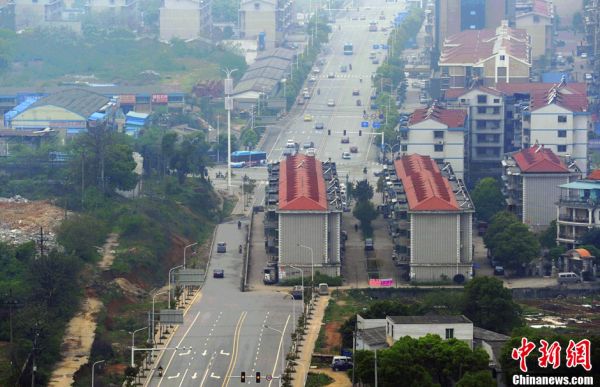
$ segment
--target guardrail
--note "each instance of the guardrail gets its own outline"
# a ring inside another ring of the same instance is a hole
[[[245,254],[243,254],[243,264],[241,281],[240,286],[240,290],[244,293],[247,289],[247,283],[249,260],[251,249],[252,233],[254,213],[254,209],[252,208],[250,216],[249,224],[246,226],[247,228],[245,247]]]

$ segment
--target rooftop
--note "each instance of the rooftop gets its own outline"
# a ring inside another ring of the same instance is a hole
[[[481,66],[483,62],[501,51],[523,62],[530,63],[528,38],[525,30],[521,29],[514,29],[504,24],[495,29],[466,30],[454,35],[449,36],[445,39],[439,61],[440,65],[451,65],[455,64],[470,65],[477,65]]]
[[[76,89],[71,89],[63,90],[39,99],[28,108],[32,109],[37,107],[50,105],[63,108],[79,115],[86,119],[93,113],[99,110],[110,102],[109,98],[92,91],[75,88]]]
[[[473,324],[468,318],[463,315],[428,315],[424,316],[386,316],[392,323],[399,324],[442,324],[465,323]]]
[[[517,6],[516,17],[524,16],[531,14],[535,14],[546,17],[552,17],[553,15],[552,4],[545,0],[530,0],[529,2],[520,4]]]
[[[406,195],[410,211],[457,211],[461,210],[448,179],[443,176],[436,162],[428,156],[413,154],[395,160],[394,164],[397,176],[402,182]]]
[[[381,326],[383,327],[378,327],[368,328],[360,330],[358,334],[359,334],[362,339],[367,345],[372,346],[380,345],[386,343],[386,326]]]
[[[443,124],[450,128],[464,128],[467,115],[466,111],[459,109],[446,109],[438,104],[434,103],[428,108],[415,110],[411,115],[408,124],[408,126],[414,125],[427,120],[430,119]]]
[[[588,110],[588,99],[586,93],[573,92],[564,86],[568,86],[564,80],[562,82],[547,89],[543,89],[532,92],[530,102],[531,112],[551,104],[555,104],[573,112],[584,112]]]
[[[589,180],[600,180],[600,169],[596,169],[589,174],[586,179]]]
[[[503,94],[499,90],[492,88],[483,86],[479,86],[471,89],[463,88],[453,88],[445,90],[445,98],[449,100],[456,99],[466,94],[475,90],[480,92],[489,94],[497,96],[501,96]]]
[[[281,162],[279,180],[279,210],[290,211],[326,211],[328,207],[327,195],[321,162],[314,157],[301,154],[297,154],[293,156],[288,156],[285,160]]]
[[[512,154],[512,156],[522,173],[569,173],[570,171],[563,161],[556,155],[553,152],[550,148],[546,148],[541,145],[535,145]]]

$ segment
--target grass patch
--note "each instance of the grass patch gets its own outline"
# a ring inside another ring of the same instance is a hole
[[[307,378],[305,386],[308,387],[317,387],[326,386],[330,384],[335,380],[329,376],[325,374],[319,373],[315,373],[309,372],[307,376]]]

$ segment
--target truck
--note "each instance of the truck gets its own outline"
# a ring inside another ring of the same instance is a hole
[[[278,283],[278,267],[276,262],[270,262],[264,267],[263,272],[263,283],[266,285],[272,285]]]

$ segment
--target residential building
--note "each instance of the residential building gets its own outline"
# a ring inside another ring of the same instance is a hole
[[[581,178],[581,172],[576,163],[571,160],[558,158],[552,150],[541,145],[534,146],[506,155],[502,161],[503,171],[503,193],[506,198],[508,210],[518,216],[521,221],[535,231],[540,231],[548,227],[552,221],[556,219],[556,203],[560,197],[560,186]]]
[[[279,273],[279,279],[300,275],[288,266],[293,265],[301,268],[306,276],[311,274],[313,270],[332,276],[340,276],[341,254],[341,219],[343,198],[340,189],[335,162],[322,162],[311,156],[296,154],[268,166],[269,176],[269,184],[266,189],[266,203],[265,223],[266,247],[268,252],[277,254]]]
[[[581,239],[590,229],[600,227],[600,171],[596,170],[584,179],[560,185],[561,194],[557,204],[557,242],[570,248],[574,248],[581,244]]]
[[[200,38],[210,39],[212,35],[212,0],[164,0],[159,11],[160,39],[164,41],[169,41],[174,38],[186,40]]]
[[[479,327],[473,327],[473,344],[475,348],[481,348],[489,355],[489,366],[495,371],[497,380],[503,380],[502,369],[500,360],[502,357],[502,349],[505,344],[510,338],[510,337],[496,332],[487,330]]]
[[[15,29],[15,5],[13,1],[9,0],[0,0],[0,29],[4,29],[13,30]]]
[[[464,342],[473,348],[473,323],[466,317],[462,315],[430,315],[426,316],[386,316],[386,336],[388,345],[391,346],[402,337],[408,336],[417,339],[430,334],[439,336],[443,339],[456,339]]]
[[[465,172],[465,138],[467,134],[467,113],[461,109],[447,109],[434,102],[429,108],[415,110],[411,115],[407,127],[400,127],[400,154],[418,154],[430,156],[437,161],[451,163],[455,174],[458,178],[463,179]]]
[[[358,314],[356,325],[357,330],[356,337],[356,349],[363,350],[371,350],[382,349],[388,347],[386,333],[386,318],[378,319],[366,319]]]
[[[239,28],[241,38],[248,39],[257,39],[263,34],[262,38],[264,41],[260,49],[267,49],[279,46],[283,41],[288,29],[294,20],[293,8],[294,0],[241,0],[239,14]]]
[[[507,137],[505,130],[505,112],[504,97],[502,93],[495,89],[482,86],[471,89],[448,89],[445,94],[448,108],[462,109],[467,112],[468,122],[466,126],[468,130],[467,141],[468,146],[466,159],[469,166],[469,181],[475,182],[483,177],[490,176],[490,174],[499,176],[501,172],[499,163],[506,148],[512,139],[512,133]]]
[[[383,202],[382,209],[389,222],[389,229],[394,241],[395,260],[397,264],[408,266],[410,279],[414,281],[436,281],[450,279],[460,283],[472,277],[472,219],[474,207],[463,181],[456,176],[450,163],[437,163],[432,157],[415,154],[402,156],[394,161],[394,171],[386,169],[386,188],[383,193]]]
[[[590,94],[593,95],[600,96],[600,0],[587,0],[584,11],[584,17],[586,36],[586,42],[589,48],[587,54],[592,66],[592,74],[595,74],[595,81],[591,83],[589,90]]]
[[[446,90],[452,88],[470,88],[476,84],[487,86],[491,86],[502,83],[529,83],[531,64],[529,37],[525,30],[511,28],[504,20],[501,25],[495,29],[469,30],[447,37],[444,42],[439,60],[441,90]]]
[[[29,131],[52,130],[59,132],[62,136],[75,134],[86,131],[90,120],[107,122],[112,125],[118,106],[118,99],[111,99],[97,93],[81,89],[69,89],[39,98],[29,98],[4,115],[4,126],[11,129]]]
[[[465,30],[495,28],[499,26],[502,20],[508,20],[510,24],[514,24],[514,10],[515,0],[435,0],[436,26],[436,47],[440,48],[447,37],[458,33]]]
[[[531,38],[531,54],[533,60],[539,60],[545,55],[552,55],[552,45],[554,25],[554,10],[552,0],[524,0],[526,1],[517,3],[516,22],[516,28],[524,29]]]
[[[139,21],[138,6],[137,0],[87,0],[85,7],[89,15],[97,15],[101,14],[105,16],[112,16],[115,23],[126,23],[127,26],[131,27],[135,27]]]

